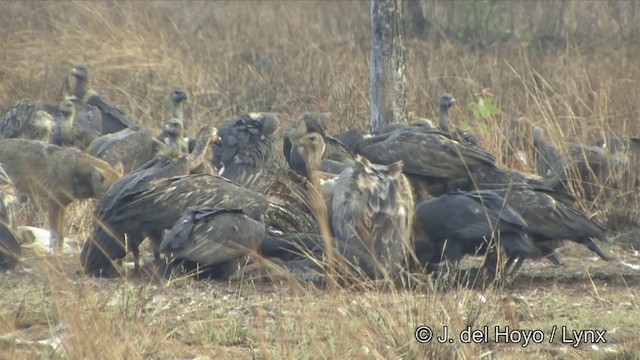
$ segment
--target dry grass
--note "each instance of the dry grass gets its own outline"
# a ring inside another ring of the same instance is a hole
[[[0,358],[203,358],[226,357],[253,358],[502,358],[639,359],[636,319],[640,308],[637,273],[623,277],[624,266],[595,261],[580,248],[571,247],[562,254],[567,263],[563,268],[553,268],[544,263],[528,264],[515,284],[503,289],[433,291],[427,284],[411,291],[355,291],[341,288],[330,292],[285,281],[271,285],[248,281],[198,282],[182,279],[162,284],[144,277],[125,280],[88,279],[80,275],[77,256],[50,258],[28,253],[26,263],[15,271],[0,274]],[[192,136],[201,124],[217,125],[227,116],[247,111],[281,112],[284,132],[298,114],[307,111],[332,112],[331,132],[368,125],[368,2],[4,2],[0,3],[0,110],[18,99],[31,96],[57,102],[61,97],[62,79],[74,63],[88,63],[93,87],[143,125],[158,129],[169,114],[168,89],[177,84],[191,94],[186,110],[187,130]],[[432,23],[425,37],[406,37],[408,107],[414,116],[434,116],[438,95],[450,91],[461,104],[453,109],[452,121],[477,132],[482,146],[498,156],[498,161],[532,173],[535,165],[518,163],[507,157],[507,128],[511,119],[522,117],[546,129],[553,143],[563,150],[569,141],[592,143],[609,131],[634,136],[640,135],[638,95],[640,91],[640,10],[635,2],[435,2],[420,4]],[[419,344],[413,338],[414,329],[423,322],[437,328],[447,324],[452,335],[465,328],[500,325],[523,329],[542,329],[548,337],[551,327],[607,329],[608,344],[575,348],[561,343],[521,346],[517,344]],[[638,194],[613,189],[594,203],[582,202],[583,209],[612,225],[624,220],[636,225],[638,215],[627,201]],[[88,236],[90,203],[70,208],[69,234],[82,240]],[[489,120],[475,119],[465,106],[480,96],[492,99],[501,112]],[[616,246],[607,249],[628,263],[638,263],[638,255]],[[33,340],[63,339],[56,351]],[[612,238],[625,237],[625,233],[611,233]]]

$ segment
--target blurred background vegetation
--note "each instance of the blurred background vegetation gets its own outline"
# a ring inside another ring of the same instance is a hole
[[[367,74],[369,51],[369,6],[367,1],[293,2],[200,2],[34,2],[4,2],[0,4],[0,80],[0,108],[5,108],[20,97],[35,96],[53,101],[60,98],[61,81],[71,64],[82,62],[90,65],[93,87],[144,124],[158,128],[168,114],[168,88],[179,84],[190,92],[189,116],[196,120],[217,123],[221,118],[246,111],[270,111],[292,114],[308,111],[331,111],[336,119],[336,130],[367,123]],[[503,111],[491,119],[499,124],[524,115],[534,122],[553,121],[565,136],[596,138],[605,128],[637,134],[640,40],[638,1],[596,1],[591,2],[478,0],[472,1],[403,1],[409,110],[417,116],[433,116],[438,95],[450,91],[463,106],[481,97],[493,97],[493,104]],[[452,121],[475,123],[470,114],[461,105]]]

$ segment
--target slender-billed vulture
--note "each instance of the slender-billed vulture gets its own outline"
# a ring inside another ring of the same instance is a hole
[[[126,216],[122,217],[124,211],[129,208],[131,201],[145,192],[155,188],[155,183],[163,179],[189,174],[190,171],[204,161],[205,150],[217,136],[216,128],[205,126],[200,130],[194,151],[190,154],[185,154],[178,156],[174,154],[166,154],[156,157],[133,172],[125,176],[113,184],[105,196],[100,199],[94,211],[94,230],[91,238],[86,242],[81,254],[82,263],[86,272],[98,275],[100,271],[110,267],[110,261],[125,256],[125,234],[127,239],[128,249],[132,251],[136,260],[138,257],[138,246],[148,235],[156,246],[154,253],[158,259],[158,247],[161,241],[163,226],[136,227],[141,224],[130,225]],[[145,212],[140,209],[133,208],[139,212]],[[154,208],[147,209],[153,213]],[[169,227],[173,224],[163,224]]]
[[[164,143],[166,137],[170,135],[167,132],[167,125],[169,121],[180,121],[182,129],[180,132],[184,138],[182,141],[185,145],[185,151],[189,152],[193,150],[194,142],[195,140],[188,139],[184,133],[184,120],[183,115],[184,103],[188,98],[186,91],[178,87],[175,87],[171,90],[170,97],[172,105],[172,118],[166,122],[162,132],[156,137],[157,140]]]
[[[593,239],[605,242],[607,239],[604,229],[593,222],[583,213],[556,199],[546,192],[525,188],[513,188],[509,189],[495,190],[495,192],[504,198],[507,205],[519,213],[529,226],[527,230],[529,237],[535,246],[541,249],[541,256],[551,256],[555,248],[561,240],[570,240],[584,245],[604,260],[611,259],[598,246]],[[557,265],[558,259],[554,256],[549,259]],[[525,257],[522,257],[520,263],[513,271],[517,271]]]
[[[213,163],[221,175],[246,187],[251,187],[262,174],[267,161],[273,157],[273,134],[278,127],[278,119],[270,114],[244,114],[225,121],[219,128],[219,134],[222,141],[220,145],[214,147]]]
[[[212,208],[208,207],[195,207],[186,210],[164,237],[160,246],[161,251],[169,256],[171,268],[181,264],[188,269],[198,269],[199,272],[216,273],[223,276],[228,275],[239,258],[257,253],[265,235],[265,228],[264,224],[245,215],[241,209]]]
[[[195,174],[154,180],[141,190],[128,192],[111,206],[107,214],[100,216],[101,209],[96,208],[97,218],[102,220],[96,223],[90,239],[86,242],[81,254],[81,263],[86,274],[100,275],[105,270],[111,267],[111,260],[123,258],[126,254],[124,243],[125,233],[130,246],[137,247],[148,234],[156,245],[160,244],[163,231],[172,227],[187,208],[204,206],[226,208],[241,208],[250,218],[259,219],[269,210],[269,203],[263,195],[240,186],[221,176],[205,174]]]
[[[403,161],[403,168],[405,173],[422,177],[435,183],[447,181],[449,186],[455,189],[451,182],[459,180],[465,184],[469,183],[469,174],[476,171],[496,168],[495,159],[489,152],[470,144],[462,143],[452,139],[441,131],[421,129],[417,127],[410,126],[392,132],[363,139],[358,146],[358,153],[375,163],[384,164],[390,164],[397,161]]]
[[[100,121],[102,122],[100,128],[102,134],[107,134],[114,133],[127,128],[135,130],[139,129],[138,125],[127,117],[122,111],[107,102],[94,91],[88,90],[89,72],[88,67],[82,63],[73,67],[72,73],[76,80],[74,91],[74,95],[84,104],[96,107],[100,112]]]
[[[289,163],[292,169],[297,173],[304,177],[311,178],[312,171],[320,170],[322,163],[322,155],[324,154],[325,146],[325,142],[320,134],[313,132],[293,141],[293,145],[296,150],[291,152],[291,157]]]
[[[501,247],[512,257],[527,257],[535,250],[527,236],[528,225],[520,215],[505,203],[504,199],[492,191],[483,191],[463,192],[459,191],[445,194],[423,202],[417,205],[414,229],[416,255],[422,266],[427,266],[428,270],[433,270],[437,264],[443,261],[455,264],[465,255],[473,255],[486,252],[491,242]]]
[[[325,133],[324,123],[329,120],[326,114],[304,113],[295,127],[289,134],[285,135],[283,142],[283,154],[290,167],[300,175],[305,176],[303,170],[298,165],[300,155],[296,154],[297,150],[294,143],[307,134],[316,133],[320,135],[324,141],[325,145],[325,149],[322,155],[322,160],[329,160],[350,165],[355,157],[354,153],[337,139]],[[354,141],[353,145],[358,142],[356,134],[356,138],[352,139]]]
[[[449,121],[449,110],[456,102],[455,98],[449,94],[445,94],[440,97],[438,103],[439,107],[438,116],[438,126],[440,130],[450,134],[454,137],[459,137],[459,139],[464,141],[473,145],[477,145],[477,141],[476,136],[472,134],[459,129],[452,126]]]
[[[54,120],[52,115],[42,108],[42,102],[33,98],[26,98],[18,101],[0,117],[0,138],[4,139],[15,138],[38,140],[48,142],[53,131],[54,124]]]
[[[60,146],[71,146],[76,147],[82,150],[86,149],[91,143],[94,140],[100,136],[100,134],[89,127],[90,128],[82,126],[76,122],[76,106],[72,100],[66,100],[60,104],[59,115],[57,119],[51,139],[51,143]]]
[[[566,182],[567,178],[565,170],[565,165],[561,157],[551,143],[546,139],[543,128],[537,127],[533,127],[532,131],[533,137],[533,144],[535,152],[536,164],[536,168],[538,175],[542,176],[558,183],[558,184]]]
[[[402,172],[403,162],[392,163],[388,166],[371,164],[366,158],[358,157],[355,161],[354,167],[344,170],[336,180],[332,203],[331,224],[337,249],[351,265],[362,271],[369,277],[376,278],[387,275],[395,279],[406,265],[405,261],[412,248],[411,237],[414,208],[414,204],[410,186]]]

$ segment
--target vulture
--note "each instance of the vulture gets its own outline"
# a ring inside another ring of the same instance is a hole
[[[164,223],[154,222],[152,218],[158,209],[156,205],[146,210],[132,205],[137,197],[156,189],[157,184],[164,180],[186,175],[191,170],[204,161],[205,150],[217,136],[216,128],[205,126],[200,130],[194,150],[191,154],[183,154],[177,157],[173,154],[167,154],[156,157],[133,172],[128,174],[112,185],[106,195],[100,199],[94,211],[95,220],[92,237],[86,242],[81,253],[81,262],[86,273],[100,275],[102,271],[110,268],[111,260],[122,258],[126,255],[125,245],[125,235],[127,235],[127,246],[134,254],[137,269],[138,247],[147,235],[154,243],[154,254],[157,260],[160,255],[157,248],[161,243],[163,229],[170,227],[173,223]],[[181,206],[178,204],[164,203],[168,211],[173,205]],[[145,219],[138,222],[134,219]]]
[[[586,199],[590,201],[594,200],[599,193],[602,186],[609,180],[611,161],[609,154],[603,148],[596,146],[590,146],[578,143],[573,143],[568,145],[569,158],[570,162],[568,171],[573,171],[577,176],[582,186]]]
[[[293,170],[300,175],[310,179],[313,171],[320,170],[323,162],[322,157],[326,146],[321,134],[313,132],[295,140],[293,144],[296,150],[291,152],[290,165]]]
[[[300,167],[300,156],[297,152],[294,142],[306,135],[312,133],[316,133],[320,135],[324,141],[325,145],[325,149],[322,155],[323,163],[322,167],[324,171],[339,174],[341,170],[352,164],[355,157],[354,153],[337,139],[326,134],[323,123],[327,121],[327,114],[306,113],[299,120],[297,125],[289,134],[284,137],[283,146],[283,154],[289,166],[301,176],[305,176],[305,172],[304,168]],[[355,143],[358,138],[357,134],[350,140]]]
[[[210,207],[194,207],[186,210],[164,237],[160,246],[160,250],[167,255],[171,261],[170,266],[173,268],[181,263],[186,269],[196,269],[200,272],[219,274],[219,276],[228,276],[240,258],[256,254],[260,247],[266,231],[264,224],[245,215],[241,209],[214,208]]]
[[[505,199],[506,204],[519,213],[529,226],[527,232],[532,242],[537,249],[538,256],[548,257],[554,264],[558,265],[559,261],[554,252],[561,240],[567,239],[584,245],[604,260],[610,260],[609,256],[604,253],[592,239],[596,239],[603,242],[607,240],[604,230],[592,221],[583,213],[556,199],[546,192],[525,188],[512,188],[510,189],[494,190],[497,194]],[[522,256],[513,272],[518,270],[527,256]],[[517,259],[511,259],[512,263]]]
[[[477,140],[475,135],[466,132],[460,129],[455,128],[450,124],[449,119],[449,110],[456,102],[455,98],[452,95],[447,94],[440,96],[438,106],[439,104],[438,121],[438,127],[440,130],[449,134],[455,138],[456,137],[463,141],[473,145],[477,145]]]
[[[408,174],[414,188],[426,188],[429,194],[415,194],[424,197],[431,195],[436,196],[457,189],[470,190],[474,188],[469,174],[482,171],[498,172],[494,156],[481,148],[454,140],[447,134],[441,131],[418,126],[408,126],[388,133],[363,139],[358,145],[358,153],[374,163],[389,165],[398,161],[403,161],[403,171]]]
[[[27,98],[18,101],[0,117],[0,138],[6,139],[11,138],[21,138],[49,142],[55,126],[66,118],[61,107],[57,104],[31,98]],[[86,81],[77,81],[73,94],[64,99],[73,102],[75,106],[73,123],[75,127],[80,127],[85,134],[100,134],[102,129],[100,113],[98,109],[82,102],[86,92]],[[74,67],[74,75],[77,73]]]
[[[158,154],[163,153],[178,156],[188,153],[187,143],[183,135],[184,126],[182,121],[176,118],[173,118],[166,121],[161,135],[155,138],[152,137],[150,130],[145,129],[135,130],[127,129],[111,134],[104,135],[92,142],[87,150],[87,152],[108,162],[111,164],[122,163],[126,173],[132,171],[148,161]],[[217,139],[217,129],[214,137]],[[163,142],[158,141],[157,138],[161,138]]]
[[[54,124],[54,120],[52,115],[44,109],[43,102],[32,98],[26,98],[18,101],[0,117],[0,139],[18,138],[36,140],[48,142],[53,131]],[[49,104],[48,108],[56,105]]]
[[[549,186],[560,190],[567,191],[569,174],[573,174],[578,179],[587,200],[593,200],[598,195],[601,186],[609,180],[610,172],[612,164],[612,160],[609,154],[600,146],[589,146],[578,143],[572,143],[567,145],[567,159],[563,160],[556,150],[546,139],[543,130],[538,127],[533,127],[533,142],[536,153],[536,166],[538,174],[550,180]]]
[[[76,147],[82,150],[86,149],[92,141],[101,135],[90,128],[80,126],[76,121],[76,106],[73,101],[67,100],[60,104],[59,113],[59,117],[54,127],[54,131],[51,138],[51,143],[59,146]]]
[[[186,91],[179,87],[174,87],[171,91],[172,115],[172,117],[184,121],[184,101],[188,100],[188,95]]]
[[[186,91],[178,87],[174,87],[171,91],[170,95],[172,106],[172,117],[169,121],[179,122],[182,128],[180,132],[182,134],[184,134],[183,102],[187,100],[188,98]],[[184,144],[186,152],[190,152],[193,150],[194,142],[188,139],[189,138],[185,138],[180,141]],[[159,142],[165,143],[165,139],[168,135],[166,126],[168,122],[165,122],[165,127],[163,130],[156,138]]]
[[[416,256],[422,266],[426,266],[428,270],[436,270],[436,265],[444,261],[448,263],[456,264],[466,255],[474,255],[486,252],[490,246],[496,245],[503,249],[511,257],[527,257],[535,250],[527,235],[528,225],[520,215],[505,203],[504,199],[492,191],[479,191],[465,192],[457,191],[451,193],[447,193],[416,205],[414,229]]]
[[[405,261],[412,250],[411,237],[414,208],[414,204],[410,186],[402,171],[403,166],[402,162],[393,163],[387,166],[371,164],[366,158],[356,157],[354,166],[343,171],[336,180],[332,202],[331,224],[336,250],[344,257],[345,261],[355,267],[355,271],[361,271],[369,277],[377,279],[387,275],[394,280],[406,266]]]
[[[408,126],[388,133],[363,139],[358,146],[358,153],[375,163],[388,164],[402,160],[404,165],[404,169],[413,187],[416,198],[423,200],[457,190],[469,191],[498,189],[516,185],[554,192],[544,179],[532,177],[514,170],[499,168],[495,163],[495,158],[490,153],[474,145],[452,139],[450,135],[439,130],[429,129],[423,126]],[[553,195],[573,201],[572,195],[559,191]]]
[[[565,171],[565,166],[561,157],[553,146],[553,145],[549,143],[545,137],[543,128],[537,127],[533,127],[532,131],[533,135],[533,142],[536,158],[536,168],[538,175],[542,176],[555,182],[558,184],[562,184],[566,183],[567,177]]]
[[[109,208],[103,209],[104,204],[101,200],[96,209],[96,217],[101,220],[95,224],[91,238],[86,242],[81,254],[81,263],[86,274],[98,275],[110,268],[112,260],[123,258],[126,254],[124,239],[126,233],[130,251],[136,249],[148,234],[157,247],[161,242],[163,231],[172,227],[187,208],[203,206],[226,208],[241,208],[250,218],[259,219],[269,210],[269,203],[263,195],[244,188],[218,175],[202,174],[193,174],[153,180],[148,185],[137,191],[127,191],[125,195],[109,201]]]
[[[219,128],[219,134],[221,138],[221,144],[214,147],[213,158],[213,164],[218,170],[220,175],[246,187],[251,187],[260,177],[268,160],[272,158],[273,135],[278,127],[278,120],[275,116],[268,114],[258,114],[252,113],[243,115],[224,121]]]
[[[78,100],[84,104],[96,107],[100,113],[100,119],[101,123],[99,127],[102,134],[107,134],[114,133],[127,128],[134,130],[139,129],[138,125],[128,118],[123,112],[107,102],[103,99],[95,92],[87,89],[89,74],[88,67],[82,63],[73,67],[72,73],[76,80],[74,90],[74,94]]]
[[[129,173],[153,158],[157,154],[165,151],[165,145],[157,140],[151,130],[144,128],[138,130],[126,129],[115,133],[103,135],[95,139],[86,149],[87,153],[99,158],[113,165],[121,163],[125,173]]]
[[[165,146],[165,151],[170,153],[181,154],[189,154],[188,143],[184,136],[184,126],[183,121],[177,118],[173,118],[166,121],[162,133],[155,139],[160,139]]]

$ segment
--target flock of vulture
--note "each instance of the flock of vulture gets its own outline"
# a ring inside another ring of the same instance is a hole
[[[171,91],[172,115],[160,133],[142,127],[88,88],[88,68],[80,64],[71,70],[76,84],[62,103],[53,105],[37,99],[18,100],[0,119],[0,197],[0,252],[5,263],[21,254],[10,207],[21,195],[48,201],[53,250],[62,246],[64,208],[75,199],[96,197],[92,231],[80,254],[83,273],[102,277],[118,273],[119,262],[131,251],[139,268],[139,246],[148,237],[153,247],[156,266],[166,277],[179,270],[218,278],[230,276],[247,259],[268,260],[303,277],[325,274],[331,262],[339,261],[343,269],[371,278],[397,279],[407,271],[440,272],[458,264],[465,255],[486,255],[484,265],[488,271],[512,276],[527,259],[545,258],[559,266],[556,250],[565,239],[582,244],[603,259],[611,259],[594,241],[607,241],[604,229],[575,207],[568,174],[577,169],[588,197],[594,197],[597,190],[590,186],[623,152],[631,159],[625,166],[637,178],[640,167],[633,155],[639,144],[639,139],[619,140],[609,153],[601,146],[571,145],[569,162],[546,140],[540,128],[531,129],[537,156],[539,176],[497,166],[495,156],[478,146],[475,135],[452,127],[447,116],[456,99],[447,94],[440,98],[437,125],[423,118],[412,123],[392,124],[370,135],[355,129],[332,137],[326,131],[326,120],[323,114],[305,113],[283,138],[282,151],[289,168],[276,175],[264,171],[276,151],[277,116],[270,114],[244,114],[224,121],[219,127],[203,126],[194,139],[184,134],[183,103],[189,99],[185,91],[176,87]],[[46,159],[68,147],[75,148],[61,162],[11,161],[21,152],[38,154],[32,156]],[[30,180],[32,187],[20,186]]]

